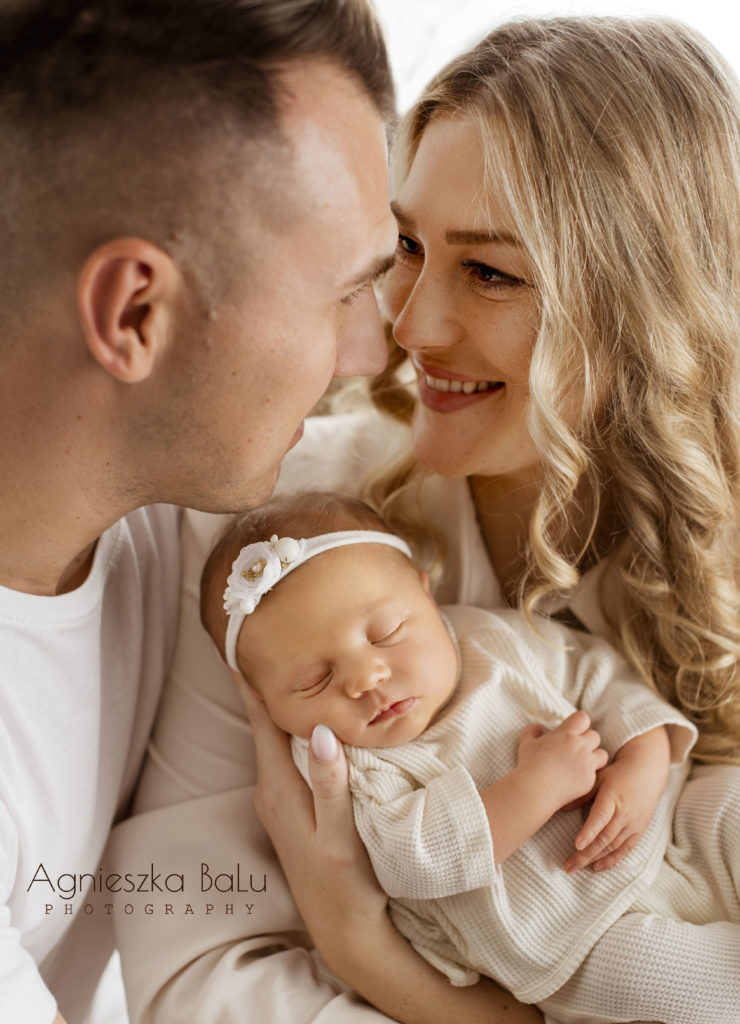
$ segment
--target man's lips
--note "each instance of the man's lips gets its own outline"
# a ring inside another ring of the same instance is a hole
[[[369,722],[369,725],[378,724],[394,717],[405,714],[413,705],[416,701],[416,697],[411,697],[393,703],[382,710]]]

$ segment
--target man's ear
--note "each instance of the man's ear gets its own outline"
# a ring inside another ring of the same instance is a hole
[[[171,334],[175,299],[180,279],[177,267],[165,252],[147,241],[137,238],[120,238],[102,245],[89,256],[80,273],[77,286],[77,295],[82,328],[89,348],[94,358],[115,377],[126,383],[141,382],[149,376],[157,356]]]

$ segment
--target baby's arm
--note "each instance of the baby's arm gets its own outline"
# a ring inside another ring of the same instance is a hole
[[[574,840],[577,851],[565,863],[566,871],[572,872],[591,864],[596,871],[614,866],[635,847],[649,825],[667,781],[671,758],[670,742],[666,726],[658,726],[628,740],[617,752],[613,762],[599,772],[594,801],[583,827]]]
[[[600,638],[572,631],[562,634],[560,678],[564,696],[589,714],[600,734],[604,745],[613,755],[613,762],[599,772],[594,792],[587,799],[595,798],[585,823],[575,838],[576,851],[566,860],[565,869],[571,872],[590,864],[601,869],[613,866],[633,850],[650,824],[668,780],[671,762],[682,764],[697,736],[696,728],[679,712],[646,685],[613,647]]]
[[[589,716],[578,710],[548,733],[540,725],[528,725],[519,736],[517,767],[480,794],[470,773],[460,764],[451,768],[440,764],[441,772],[418,789],[403,770],[390,770],[372,749],[351,748],[350,783],[354,799],[355,821],[381,885],[391,898],[436,899],[492,884],[494,870],[540,828],[561,806],[593,790],[597,770],[607,762],[607,752],[599,749],[600,735],[590,728]],[[292,738],[293,759],[301,772],[307,779],[307,741]]]
[[[494,842],[494,857],[497,866],[515,852],[563,806],[591,792],[595,783],[597,770],[604,767],[608,758],[607,752],[599,748],[600,735],[590,728],[590,719],[584,711],[576,711],[548,733],[539,725],[528,725],[519,736],[517,767],[481,794]]]

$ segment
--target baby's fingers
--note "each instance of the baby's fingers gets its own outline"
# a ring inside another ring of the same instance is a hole
[[[608,826],[617,824],[614,820],[617,807],[616,801],[607,793],[602,788],[597,794],[585,822],[575,839],[576,850],[582,851],[591,844],[599,837],[604,846],[614,838],[619,829],[618,825],[609,832]]]
[[[565,868],[568,874],[603,860],[617,851],[621,846],[628,834],[627,829],[621,829],[612,822],[609,827],[597,836],[595,840],[585,848],[567,859],[565,863]]]
[[[519,734],[518,739],[519,745],[526,741],[539,738],[544,734],[545,730],[541,724],[537,723],[530,723],[523,728]]]
[[[626,828],[612,844],[613,849],[604,856],[600,857],[592,863],[593,870],[599,871],[613,867],[631,852],[636,846],[640,839],[640,835],[629,834]]]
[[[620,831],[621,826],[615,817],[616,802],[602,791],[597,794],[587,819],[575,839],[575,845],[578,852],[567,859],[565,863],[565,869],[569,873],[583,868],[608,852]]]

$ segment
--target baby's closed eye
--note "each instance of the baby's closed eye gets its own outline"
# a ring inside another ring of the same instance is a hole
[[[395,619],[390,622],[383,623],[368,630],[368,641],[375,646],[389,646],[403,639],[407,632],[407,621],[404,619]]]
[[[329,685],[333,675],[333,670],[329,669],[322,669],[312,673],[298,683],[295,688],[295,692],[305,697],[310,697],[322,692],[325,687]]]

